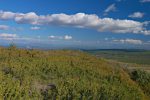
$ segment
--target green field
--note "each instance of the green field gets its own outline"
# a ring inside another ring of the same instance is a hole
[[[112,60],[114,60],[127,63],[134,63],[139,64],[150,65],[150,51],[146,50],[86,50],[86,52],[90,53],[97,56],[98,57],[104,58]]]
[[[150,100],[150,74],[143,71],[135,71],[131,72],[122,68],[119,63],[114,63],[104,59],[98,58],[89,54],[80,51],[62,50],[49,50],[51,51],[32,50],[18,49],[14,46],[7,48],[0,48],[0,100]]]

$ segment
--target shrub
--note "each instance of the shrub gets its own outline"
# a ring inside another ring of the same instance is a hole
[[[150,95],[150,73],[140,70],[136,70],[132,72],[131,72],[130,76],[131,74],[131,79],[132,79],[137,82],[142,89],[143,89],[144,93],[148,95],[149,97]]]

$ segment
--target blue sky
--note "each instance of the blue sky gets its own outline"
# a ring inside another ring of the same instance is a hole
[[[47,0],[42,1],[40,0],[1,0],[0,7],[0,45],[4,45],[4,46],[8,45],[12,42],[21,47],[26,47],[30,48],[34,47],[43,48],[74,48],[95,49],[112,49],[116,48],[123,49],[150,49],[150,0],[73,0],[53,0],[55,1]]]

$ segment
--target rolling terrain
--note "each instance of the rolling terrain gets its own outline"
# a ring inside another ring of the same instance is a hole
[[[18,49],[14,46],[10,46],[12,47],[6,48],[1,47],[0,50],[0,99],[9,100],[68,100],[148,100],[150,97],[150,74],[143,71],[137,70],[133,71],[129,71],[120,66],[121,64],[101,58],[98,58],[85,52],[69,50],[49,50],[45,51],[39,50],[34,50]]]

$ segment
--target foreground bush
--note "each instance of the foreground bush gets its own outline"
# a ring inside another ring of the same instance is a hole
[[[149,97],[150,95],[150,74],[144,71],[138,70],[136,70],[131,73],[131,78],[138,83],[141,88],[143,89],[144,93],[148,95]]]

